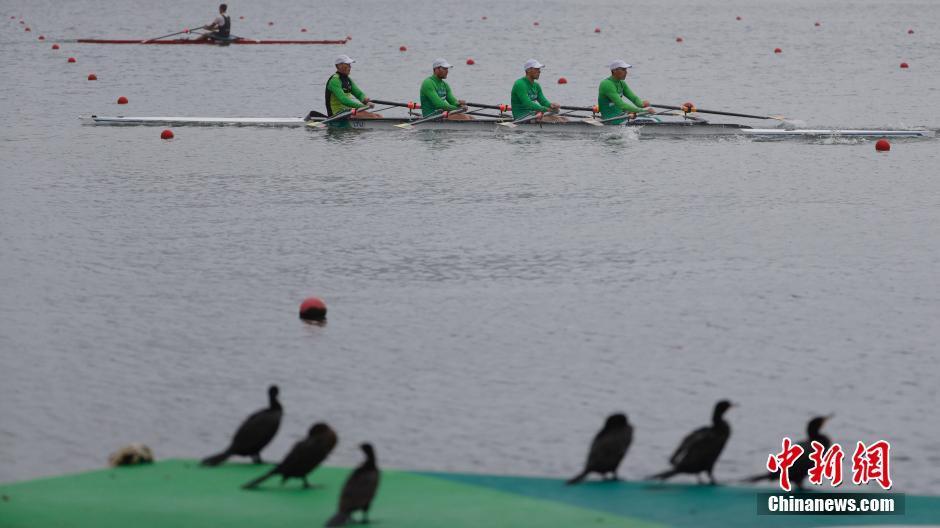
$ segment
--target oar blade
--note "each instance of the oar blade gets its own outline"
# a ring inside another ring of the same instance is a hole
[[[505,121],[506,122],[501,122],[497,123],[498,126],[502,126],[508,128],[516,128],[518,125],[516,123]]]
[[[585,118],[580,120],[582,122],[589,125],[596,126],[605,126],[601,122],[594,118]]]
[[[405,130],[414,128],[412,124],[408,123],[403,123],[394,125],[396,127]]]

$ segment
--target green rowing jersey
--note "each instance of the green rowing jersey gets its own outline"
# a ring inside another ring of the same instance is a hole
[[[454,96],[448,83],[433,74],[422,82],[420,90],[420,102],[422,111],[422,115],[426,117],[444,110],[449,111],[458,110],[458,101]]]
[[[618,80],[611,76],[601,81],[598,94],[598,104],[601,114],[604,119],[615,117],[624,113],[643,112],[642,101],[629,87],[624,80]],[[614,124],[619,124],[623,122],[622,120],[611,122]],[[624,100],[622,96],[626,96],[630,102]]]
[[[360,101],[367,96],[352,80],[350,77],[342,75],[337,72],[330,77],[326,85],[327,107],[328,115],[334,115],[343,112],[352,108],[363,108],[367,106]]]
[[[549,111],[551,103],[546,99],[538,82],[530,80],[526,75],[514,82],[511,93],[511,100],[512,114],[514,119],[520,119],[532,113]]]

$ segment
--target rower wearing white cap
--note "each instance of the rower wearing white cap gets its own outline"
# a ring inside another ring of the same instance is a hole
[[[441,112],[457,110],[466,106],[465,101],[456,99],[449,85],[445,80],[452,65],[442,58],[438,58],[432,63],[433,74],[422,82],[420,90],[420,101],[423,116],[427,117]],[[458,120],[464,120],[473,118],[464,114],[449,115],[447,119]]]
[[[615,117],[628,112],[633,119],[637,113],[647,113],[652,114],[656,111],[649,107],[649,102],[641,99],[631,90],[624,80],[629,70],[632,66],[622,60],[615,60],[609,66],[612,75],[600,82],[598,94],[598,104],[601,114],[604,119]],[[620,124],[625,120],[614,120],[611,124]]]
[[[373,118],[382,117],[378,114],[357,110],[361,109],[370,108],[374,106],[366,95],[353,81],[349,76],[352,64],[357,61],[346,55],[340,55],[335,60],[336,73],[331,76],[326,83],[325,96],[327,115],[331,116],[352,109],[357,109],[355,117],[360,118]]]
[[[545,112],[557,112],[561,105],[548,101],[544,95],[541,87],[537,80],[544,65],[535,59],[529,59],[522,65],[526,75],[515,81],[511,93],[511,103],[513,118],[518,120],[534,113]],[[567,120],[563,117],[551,115],[543,115],[541,121],[552,122],[562,122]]]

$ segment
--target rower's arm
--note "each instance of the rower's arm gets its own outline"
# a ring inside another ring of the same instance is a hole
[[[351,97],[343,91],[341,82],[337,75],[333,75],[329,80],[327,84],[327,88],[340,103],[345,106],[351,108],[362,108],[367,106],[360,101]]]
[[[357,86],[355,82],[350,79],[350,86],[352,95],[356,97],[359,101],[363,101],[366,97],[366,94]]]
[[[453,94],[452,90],[449,84],[445,84],[446,90],[446,96],[447,102],[456,108],[459,108],[460,105],[459,102]]]
[[[530,99],[526,85],[521,80],[514,83],[512,90],[512,94],[513,107],[519,110],[524,110],[529,113],[547,111],[550,104],[546,101],[541,105]],[[541,103],[544,97],[539,91],[539,102]]]
[[[537,86],[539,103],[545,107],[544,110],[546,111],[551,109],[551,102],[545,97],[540,85],[535,85]]]
[[[624,93],[627,97],[629,99],[638,107],[643,108],[643,100],[636,95],[625,82],[621,81],[623,84],[624,89]]]
[[[617,92],[615,85],[611,82],[602,82],[599,89],[601,98],[612,103],[623,113],[636,113],[645,111],[640,107],[636,106],[630,102],[623,100]]]
[[[421,89],[421,95],[428,99],[435,107],[450,111],[458,109],[457,102],[454,98],[448,86],[447,95],[449,99],[453,99],[454,103],[452,103],[439,97],[433,83],[429,78],[422,82]]]

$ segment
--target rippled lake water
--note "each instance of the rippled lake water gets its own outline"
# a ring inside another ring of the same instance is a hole
[[[391,467],[568,476],[580,469],[588,442],[610,412],[625,411],[636,426],[635,442],[621,470],[631,480],[662,469],[683,434],[707,422],[715,400],[730,397],[733,434],[716,473],[725,482],[757,472],[785,434],[802,437],[808,418],[835,412],[827,431],[842,444],[890,439],[898,491],[940,494],[937,450],[940,294],[940,141],[895,141],[891,153],[876,153],[870,141],[639,140],[633,134],[571,135],[405,132],[326,133],[295,129],[177,128],[174,141],[160,141],[159,129],[80,126],[78,115],[299,116],[322,106],[323,86],[338,52],[357,58],[352,75],[372,97],[408,101],[438,55],[456,64],[449,80],[459,98],[501,103],[530,55],[548,65],[541,78],[549,99],[590,106],[607,62],[620,57],[635,65],[628,80],[639,95],[655,102],[795,117],[814,127],[940,127],[940,3],[928,1],[667,1],[643,6],[616,2],[443,2],[231,3],[236,35],[271,38],[353,38],[346,46],[95,46],[63,42],[78,37],[147,38],[211,19],[214,3],[2,0],[0,4],[0,362],[0,481],[99,467],[114,448],[134,440],[151,444],[158,457],[198,457],[220,449],[244,415],[264,405],[267,384],[281,385],[286,422],[266,456],[277,459],[315,420],[328,420],[341,434],[331,464],[353,464],[361,441],[375,442],[381,463]],[[327,300],[329,324],[311,327],[297,320],[297,306],[309,294]]]

